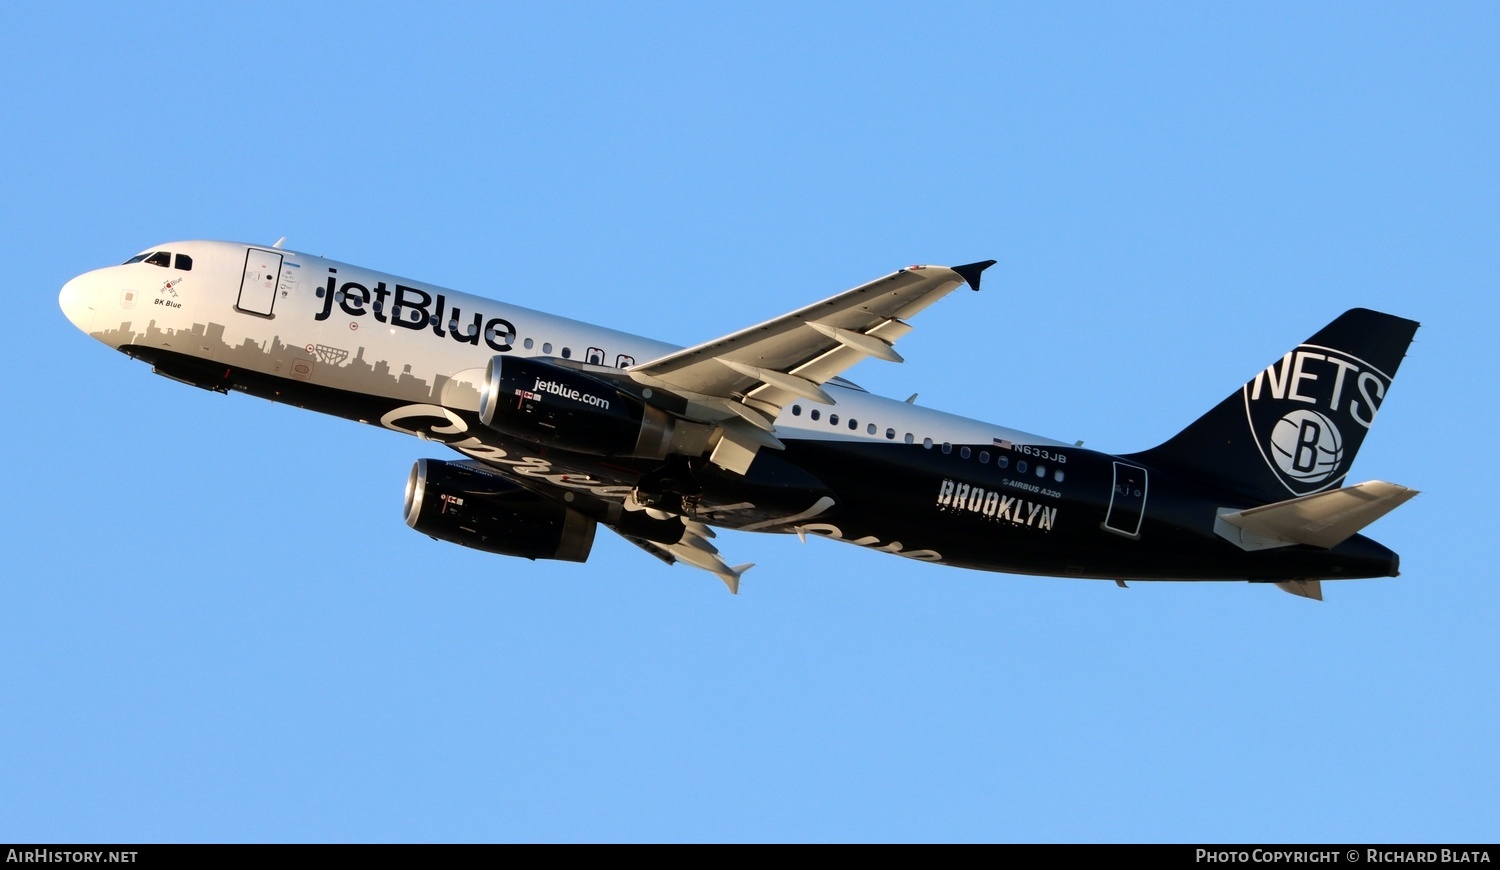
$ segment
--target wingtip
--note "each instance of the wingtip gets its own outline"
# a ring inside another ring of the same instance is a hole
[[[1320,602],[1324,600],[1319,579],[1299,579],[1279,582],[1273,584],[1283,591],[1296,596]]]
[[[952,271],[961,276],[974,291],[980,290],[980,282],[983,271],[996,263],[993,259],[952,267]]]
[[[726,569],[727,571],[717,574],[725,584],[731,594],[737,595],[739,590],[739,582],[742,575],[750,569],[754,567],[754,563],[746,563]]]

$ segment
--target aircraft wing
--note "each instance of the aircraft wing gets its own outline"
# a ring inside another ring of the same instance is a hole
[[[782,448],[773,434],[772,422],[784,406],[797,399],[834,404],[821,386],[867,356],[900,363],[901,358],[891,345],[913,328],[904,321],[966,283],[977,291],[981,273],[996,261],[991,260],[953,267],[914,265],[782,316],[720,338],[629,368],[629,377],[645,387],[666,390],[687,400],[694,416],[719,421],[723,433],[710,458],[716,465],[744,474],[760,447]]]
[[[623,538],[670,565],[682,562],[707,571],[719,577],[733,595],[738,593],[740,577],[755,565],[747,563],[730,567],[720,556],[718,549],[708,540],[716,535],[709,527],[695,521],[685,520],[686,527],[682,540],[675,544],[665,544],[651,541],[617,531]]]

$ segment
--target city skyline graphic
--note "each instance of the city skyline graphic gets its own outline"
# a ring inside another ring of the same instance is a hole
[[[360,345],[354,351],[325,344],[293,345],[283,342],[279,334],[262,343],[249,336],[236,345],[226,340],[224,323],[194,323],[188,330],[162,328],[153,317],[143,330],[134,328],[134,321],[123,321],[113,329],[94,331],[89,335],[113,347],[141,345],[189,353],[228,365],[296,379],[334,388],[370,392],[412,402],[429,402],[463,410],[478,411],[480,394],[478,383],[438,373],[429,381],[413,373],[411,364],[403,364],[400,373],[394,371],[389,361],[381,358],[372,363],[365,359],[366,346]],[[482,377],[482,366],[470,369]]]

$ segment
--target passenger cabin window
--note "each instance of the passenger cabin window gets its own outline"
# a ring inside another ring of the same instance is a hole
[[[169,252],[159,251],[148,256],[144,262],[151,265],[163,267],[170,267],[171,263],[171,255]]]
[[[175,268],[182,271],[191,271],[193,263],[191,257],[184,254],[175,254]]]

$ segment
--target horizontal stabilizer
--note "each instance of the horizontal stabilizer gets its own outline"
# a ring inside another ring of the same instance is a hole
[[[1220,509],[1214,528],[1218,535],[1248,551],[1301,544],[1331,549],[1419,493],[1415,489],[1381,481],[1370,481],[1345,488],[1304,496],[1244,510]]]

